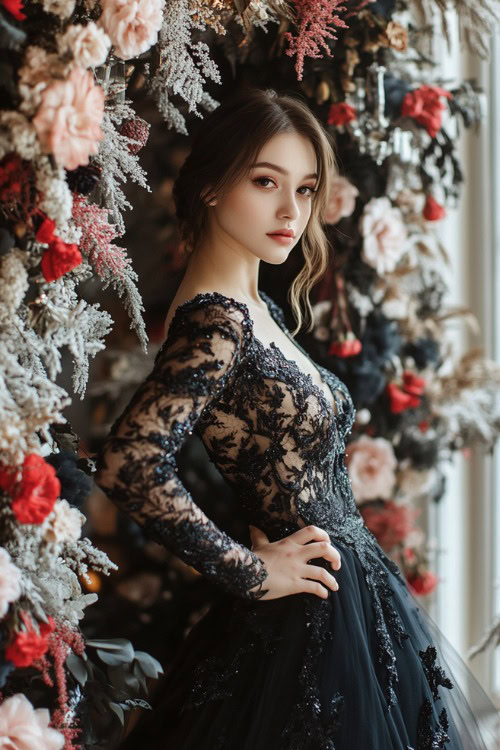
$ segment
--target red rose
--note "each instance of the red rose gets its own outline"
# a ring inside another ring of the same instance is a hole
[[[22,468],[16,467],[6,467],[0,470],[0,487],[6,491],[12,498],[12,509],[19,523],[42,523],[46,517],[51,512],[60,493],[60,482],[56,475],[56,470],[40,456],[36,454],[29,454],[24,460]]]
[[[328,125],[342,126],[357,118],[357,114],[355,108],[344,102],[339,102],[341,103],[332,104],[328,113],[327,120]]]
[[[424,85],[417,89],[406,94],[402,104],[401,115],[411,117],[424,126],[431,137],[435,138],[441,127],[442,121],[442,112],[445,108],[445,104],[440,99],[441,96],[452,98],[452,93],[439,87]]]
[[[428,221],[437,221],[443,219],[446,214],[445,209],[436,201],[432,195],[427,195],[425,205],[423,211],[424,218]]]
[[[62,241],[59,237],[56,237],[50,244],[48,249],[43,256],[41,262],[42,271],[46,281],[50,282],[55,280],[79,265],[80,265],[83,259],[77,244],[68,244]]]
[[[26,20],[26,15],[22,12],[23,4],[23,0],[1,0],[3,7],[17,19],[15,20]]]
[[[437,576],[427,570],[423,575],[412,575],[407,578],[407,583],[413,594],[420,595],[430,594],[436,587],[438,580]]]
[[[386,386],[386,392],[389,397],[390,403],[390,411],[393,413],[399,413],[407,409],[415,407],[420,404],[420,398],[402,390],[394,383],[388,383]]]
[[[371,506],[360,506],[360,512],[367,527],[375,536],[381,547],[387,551],[391,549],[397,544],[401,543],[408,535],[412,529],[412,523],[418,511],[390,500],[384,503],[383,508],[377,509]]]
[[[418,376],[414,373],[410,371],[403,371],[403,387],[404,391],[412,395],[418,396],[422,395],[426,383],[425,379]]]
[[[21,612],[21,618],[26,628],[17,633],[14,641],[8,645],[5,651],[5,657],[17,667],[28,667],[36,660],[41,658],[47,652],[49,636],[55,630],[55,623],[52,617],[48,617],[48,623],[40,623],[39,627],[40,633],[36,632],[29,614],[25,612]]]
[[[359,354],[362,349],[362,344],[360,340],[354,337],[347,337],[345,339],[333,342],[328,349],[328,354],[344,358],[350,357]]]

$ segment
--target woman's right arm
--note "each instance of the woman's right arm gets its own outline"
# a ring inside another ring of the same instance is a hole
[[[224,533],[203,513],[177,475],[176,455],[194,427],[202,412],[223,389],[241,354],[243,345],[243,318],[240,310],[218,303],[210,302],[186,309],[157,355],[152,372],[138,389],[123,413],[115,422],[97,457],[96,484],[122,509],[142,526],[146,535],[165,546],[187,564],[230,593],[246,599],[259,599],[268,592],[262,585],[268,574],[263,560],[256,554]]]

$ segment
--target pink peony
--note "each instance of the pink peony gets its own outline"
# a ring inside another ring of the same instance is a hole
[[[63,53],[70,50],[77,65],[83,68],[95,67],[103,64],[106,60],[111,44],[111,40],[102,28],[98,27],[93,21],[84,26],[79,24],[70,25],[65,33],[59,40],[59,50]]]
[[[112,41],[115,55],[123,59],[129,59],[146,51],[157,41],[158,33],[162,25],[164,0],[102,0],[101,4],[103,11],[99,21]]]
[[[363,435],[357,440],[349,444],[346,456],[346,462],[354,496],[358,504],[367,500],[390,498],[394,487],[396,478],[395,473],[397,462],[391,443],[383,438],[373,438]]]
[[[48,709],[41,708],[35,709],[24,694],[17,693],[3,701],[0,707],[0,747],[6,750],[32,750],[36,749],[51,750],[61,750],[65,743],[65,736],[57,730],[49,727],[50,717]]]
[[[100,86],[95,86],[92,72],[76,67],[65,81],[56,81],[44,90],[41,104],[34,118],[33,123],[45,153],[52,153],[59,164],[70,170],[89,163],[89,155],[98,153],[98,141],[104,137],[100,126],[102,121],[104,109],[104,92]]]
[[[407,238],[407,234],[400,209],[392,206],[391,202],[388,197],[372,198],[366,205],[360,220],[360,228],[364,239],[362,253],[363,260],[375,269],[379,275],[393,271],[404,252]]]
[[[355,207],[356,197],[359,193],[358,189],[353,185],[344,177],[336,175],[330,179],[329,186],[329,198],[327,207],[323,216],[323,221],[327,224],[336,224],[341,218],[350,216],[353,212]]]
[[[11,561],[9,554],[4,548],[0,548],[0,618],[4,617],[8,610],[10,603],[17,600],[21,593],[21,572]]]

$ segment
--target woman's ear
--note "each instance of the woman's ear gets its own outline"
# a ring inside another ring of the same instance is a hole
[[[208,187],[204,188],[200,196],[203,201],[206,205],[215,205],[216,201],[211,186],[206,186]]]

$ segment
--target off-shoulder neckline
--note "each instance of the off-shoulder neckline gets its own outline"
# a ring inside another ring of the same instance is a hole
[[[212,298],[229,301],[242,310],[248,323],[250,336],[264,352],[277,351],[286,362],[293,364],[298,371],[320,395],[333,415],[337,418],[339,411],[338,398],[335,397],[333,390],[329,383],[325,380],[319,367],[311,358],[306,351],[300,348],[297,342],[293,340],[287,332],[284,322],[278,314],[279,308],[272,298],[263,290],[259,290],[260,295],[267,306],[272,318],[299,350],[303,352],[318,372],[320,379],[330,391],[332,402],[328,397],[323,388],[314,381],[310,373],[305,372],[294,359],[289,359],[274,340],[267,346],[255,335],[254,324],[247,304],[234,298],[217,291],[199,292],[178,305],[175,310],[170,323],[169,334],[172,329],[174,323],[184,309],[197,301]]]

